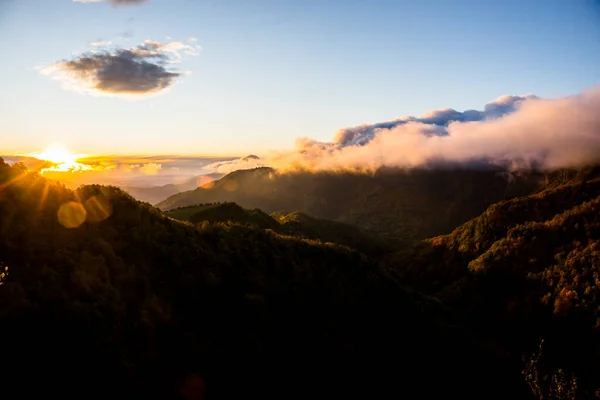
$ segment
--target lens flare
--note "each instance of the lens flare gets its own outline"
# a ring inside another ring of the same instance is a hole
[[[108,218],[112,213],[112,207],[107,197],[103,195],[97,195],[89,198],[84,204],[85,211],[87,212],[87,222],[97,223],[102,221]]]
[[[85,207],[81,203],[75,202],[68,202],[63,204],[62,204],[58,211],[57,215],[59,223],[65,227],[70,229],[79,227],[85,222],[87,214]]]

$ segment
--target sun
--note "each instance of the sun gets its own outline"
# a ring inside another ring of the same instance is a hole
[[[49,161],[56,164],[74,164],[77,158],[77,156],[68,151],[64,146],[60,145],[52,145],[44,150],[42,153],[36,155],[36,159],[37,158],[41,160]]]
[[[43,152],[30,154],[30,156],[34,157],[40,160],[47,161],[53,165],[47,168],[42,169],[40,173],[51,172],[66,172],[87,171],[92,167],[78,162],[79,159],[85,158],[85,155],[71,153],[65,146],[58,144],[48,146]]]

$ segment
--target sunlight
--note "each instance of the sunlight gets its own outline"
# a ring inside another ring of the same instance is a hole
[[[79,154],[73,154],[65,147],[59,144],[55,144],[47,148],[41,153],[30,154],[30,156],[37,158],[37,159],[50,162],[54,164],[52,167],[46,168],[41,171],[43,173],[49,171],[61,172],[76,171],[83,171],[90,170],[91,167],[76,161],[86,155]]]
[[[64,146],[60,145],[54,145],[49,147],[42,153],[36,155],[36,158],[43,160],[49,161],[58,164],[73,164],[76,160],[76,156],[67,150]]]

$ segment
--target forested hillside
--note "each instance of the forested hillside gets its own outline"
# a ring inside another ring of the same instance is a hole
[[[394,397],[498,399],[596,399],[600,374],[600,181],[597,168],[555,172],[535,176],[540,192],[500,201],[450,233],[391,249],[391,244],[354,226],[293,212],[266,213],[229,202],[177,208],[165,213],[113,187],[85,186],[73,191],[26,170],[25,166],[0,163],[0,341],[3,345],[1,365],[5,392],[20,398],[43,394],[71,398],[142,397],[151,398],[210,398],[253,397],[270,398],[309,397],[317,393],[334,397],[369,398]],[[251,174],[271,173],[258,169]]]
[[[0,0],[0,46],[2,53],[0,132],[0,400],[597,400],[600,395],[600,0],[573,1],[245,0]]]
[[[224,174],[215,173],[211,173],[190,178],[180,183],[170,184],[159,186],[142,187],[130,186],[120,186],[123,190],[139,200],[153,204],[157,203],[169,197],[178,193],[195,189],[200,186],[221,178]]]
[[[177,208],[165,213],[170,217],[195,224],[211,222],[232,222],[272,230],[279,234],[333,243],[346,246],[365,254],[378,257],[393,249],[393,244],[374,233],[364,231],[358,227],[340,222],[311,217],[302,213],[274,213],[270,216],[259,209],[247,210],[234,203],[210,203],[200,205]]]
[[[577,379],[578,387],[577,396],[560,398],[593,398],[600,385],[600,221],[600,183],[596,169],[586,169],[578,172],[554,177],[550,180],[548,189],[536,194],[494,204],[485,213],[454,230],[451,234],[433,238],[398,253],[389,261],[401,279],[422,291],[438,298],[446,304],[463,313],[468,326],[476,327],[483,337],[492,338],[517,360],[532,343],[544,341],[545,353],[539,365],[549,375],[546,384],[550,384],[553,371],[560,369],[568,377]]]
[[[304,398],[319,395],[369,398],[386,396],[427,398],[458,395],[462,398],[527,398],[529,393],[517,367],[501,354],[495,354],[492,342],[479,340],[467,329],[461,328],[454,312],[435,299],[423,296],[405,287],[371,260],[345,247],[281,235],[265,229],[231,223],[204,223],[196,226],[178,221],[112,187],[88,186],[72,192],[20,167],[0,163],[0,258],[5,269],[0,276],[0,332],[3,398],[31,398],[39,395],[66,398],[199,398],[202,391],[209,398]]]
[[[269,168],[259,168],[251,170],[236,171],[216,181],[192,191],[175,195],[158,204],[159,208],[166,210],[198,204],[231,201],[247,208],[258,208],[266,212],[302,212],[311,216],[344,222],[396,239],[405,240],[422,239],[451,231],[457,226],[482,212],[491,204],[515,196],[537,192],[545,183],[545,175],[536,173],[523,174],[509,174],[498,169],[459,169],[423,170],[380,169],[373,173],[354,172],[301,172],[279,173]]]

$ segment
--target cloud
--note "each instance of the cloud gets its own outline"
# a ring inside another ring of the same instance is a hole
[[[105,47],[110,45],[113,43],[110,41],[94,41],[96,42],[91,42],[90,45],[94,47]]]
[[[486,105],[483,111],[470,110],[461,112],[451,109],[434,110],[419,117],[405,117],[394,121],[343,129],[337,132],[332,142],[322,142],[308,138],[297,138],[295,151],[268,154],[262,157],[261,163],[284,171],[297,169],[320,170],[358,169],[372,170],[383,166],[408,168],[417,167],[436,167],[461,165],[475,167],[496,165],[511,168],[538,168],[549,169],[580,166],[600,162],[600,85],[573,96],[551,100],[541,99],[531,95],[523,96],[503,96]],[[245,164],[240,160],[223,164],[231,169],[242,169]]]
[[[117,6],[124,5],[136,5],[145,3],[149,0],[72,0],[75,2],[86,3],[107,2]]]
[[[227,161],[233,158],[190,156],[185,157],[165,155],[161,156],[129,156],[125,155],[99,156],[87,156],[83,158],[78,158],[76,164],[60,165],[30,156],[1,155],[8,163],[24,162],[29,169],[40,172],[47,178],[61,181],[73,187],[83,184],[100,184],[122,186],[149,187],[171,184],[179,184],[214,171],[205,167],[206,165],[220,161]],[[198,182],[198,186],[204,182],[202,177]]]
[[[161,164],[153,163],[149,163],[140,167],[140,171],[145,175],[157,175],[160,170],[162,169],[162,165]]]
[[[129,49],[108,49],[94,50],[69,60],[63,60],[41,70],[43,74],[50,75],[64,83],[66,88],[84,93],[98,95],[127,96],[134,96],[139,97],[162,92],[172,85],[183,73],[173,69],[172,64],[177,60],[181,59],[181,53],[188,55],[197,55],[199,51],[199,46],[186,45],[180,42],[174,42],[163,44],[148,40],[140,45]]]
[[[162,44],[151,40],[146,40],[144,43],[145,46],[155,51],[167,52],[172,54],[176,56],[177,58],[181,58],[181,52],[188,55],[195,56],[199,54],[201,47],[197,45],[193,46],[191,45],[187,45],[181,42],[171,42],[166,44]]]
[[[367,124],[356,127],[344,128],[338,131],[334,137],[334,141],[342,146],[354,144],[365,144],[374,138],[375,132],[381,129],[392,129],[396,127],[410,123],[418,123],[445,126],[453,122],[460,122],[479,121],[489,119],[498,118],[515,111],[521,102],[535,98],[537,97],[529,94],[524,96],[502,96],[495,100],[485,105],[484,111],[468,110],[461,112],[455,110],[451,108],[446,108],[430,111],[424,114],[420,117],[408,116],[402,117],[391,121],[374,124]]]
[[[239,159],[220,161],[209,164],[205,166],[206,169],[210,169],[215,171],[219,173],[227,174],[236,170],[247,169],[251,169],[266,166],[266,165],[258,156],[254,155],[250,155]]]

